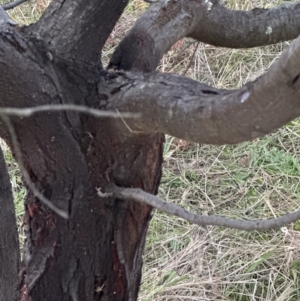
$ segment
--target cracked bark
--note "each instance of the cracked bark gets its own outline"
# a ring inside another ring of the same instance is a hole
[[[248,47],[296,37],[300,21],[297,4],[268,11],[232,12],[223,8],[213,1],[209,14],[204,1],[194,0],[162,1],[150,6],[116,50],[108,67],[133,71],[128,72],[104,71],[99,60],[100,52],[109,34],[127,3],[123,0],[113,1],[54,0],[38,22],[28,27],[21,28],[0,21],[0,59],[1,73],[0,106],[25,107],[52,104],[76,104],[107,110],[115,109],[143,113],[143,119],[124,121],[136,132],[130,132],[122,120],[93,117],[72,112],[43,112],[26,118],[10,117],[19,143],[24,165],[36,187],[58,207],[68,212],[71,217],[67,220],[60,218],[29,193],[25,202],[27,238],[25,246],[20,285],[20,301],[55,300],[59,301],[136,300],[141,279],[142,253],[152,207],[118,199],[110,200],[98,196],[97,189],[111,182],[119,186],[140,188],[153,194],[157,193],[161,173],[163,133],[200,142],[213,143],[234,143],[266,134],[299,115],[298,101],[299,95],[299,43],[298,39],[266,75],[236,91],[219,90],[176,75],[152,73],[163,54],[182,36],[191,36],[203,41],[230,47]],[[242,19],[247,20],[242,37],[236,31],[228,32],[228,37],[222,39],[214,32],[230,28]],[[5,124],[0,120],[0,135],[14,149],[14,145]],[[254,25],[257,29],[254,40],[245,38]],[[280,10],[282,17],[270,25],[271,17],[277,16]],[[268,35],[262,30],[271,25],[273,32]],[[207,32],[198,29],[203,27],[207,23]],[[289,29],[288,19],[292,21]]]

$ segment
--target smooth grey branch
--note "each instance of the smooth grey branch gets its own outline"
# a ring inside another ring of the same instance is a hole
[[[2,6],[0,6],[0,26],[7,24],[10,25],[17,25],[17,23],[12,20]]]
[[[12,9],[25,2],[30,1],[28,0],[17,0],[6,4],[3,4],[1,7],[5,10],[7,10]]]
[[[213,225],[249,231],[271,229],[281,227],[289,223],[294,222],[300,218],[300,210],[286,214],[278,218],[266,220],[258,220],[250,221],[226,218],[212,215],[210,216],[205,216],[193,213],[188,211],[183,208],[172,203],[168,203],[160,198],[137,188],[123,188],[112,185],[104,193],[98,191],[99,197],[113,197],[129,201],[132,200],[141,203],[147,204],[159,210],[179,217],[193,224],[196,224],[200,226],[205,227],[209,225]]]

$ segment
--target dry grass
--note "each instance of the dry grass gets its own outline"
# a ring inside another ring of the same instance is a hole
[[[211,227],[206,230],[188,224],[180,219],[156,212],[151,223],[144,259],[144,272],[139,301],[154,300],[174,301],[185,300],[206,300],[263,301],[276,300],[281,301],[300,300],[300,221],[278,230],[258,232],[249,232]],[[164,149],[165,161],[160,196],[192,211],[204,214],[213,214],[246,219],[271,218],[299,208],[300,190],[299,186],[300,170],[299,154],[300,150],[300,125],[297,119],[275,133],[264,138],[235,146],[227,146],[217,147],[206,145],[193,144],[168,137]],[[222,88],[235,88],[262,75],[289,44],[288,42],[276,45],[246,50],[232,50],[217,48],[187,39],[183,39],[175,44],[165,56],[158,68],[163,71],[183,74],[206,83]],[[147,5],[142,0],[136,0],[131,2],[109,39],[102,55],[105,64],[110,56],[118,43]],[[280,4],[280,1],[253,1],[227,0],[226,5],[233,9],[249,9],[256,6],[271,7]],[[14,18],[26,25],[38,18],[32,7],[25,3],[21,13],[16,9]],[[37,12],[39,6],[33,1]],[[47,1],[39,1],[40,5]]]
[[[207,231],[175,218],[157,212],[154,216],[150,230],[145,257],[145,271],[140,300],[299,300],[300,235],[298,223],[276,231],[249,232],[209,227]],[[299,139],[297,135],[298,129],[295,125],[291,134],[286,128],[264,139],[238,146],[213,147],[204,145],[190,145],[188,150],[180,149],[176,140],[168,139],[171,147],[166,146],[165,167],[160,192],[161,196],[192,211],[204,214],[215,214],[244,219],[271,218],[299,208],[299,162],[294,154],[299,152]]]

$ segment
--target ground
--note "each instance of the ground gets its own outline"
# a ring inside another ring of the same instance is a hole
[[[155,212],[149,232],[144,258],[144,271],[140,297],[140,301],[216,300],[253,301],[251,300],[300,300],[300,221],[281,229],[259,232],[249,232],[211,227],[206,230],[165,214]],[[214,146],[194,144],[168,137],[164,149],[164,165],[162,181],[159,192],[161,197],[197,213],[221,215],[229,217],[251,219],[276,217],[299,208],[300,202],[300,189],[299,185],[300,171],[300,120],[295,120],[275,133],[264,138],[235,146]],[[288,46],[288,42],[276,45],[248,50],[230,50],[202,44],[189,39],[185,39],[176,43],[162,61],[159,69],[165,72],[171,72],[182,74],[221,88],[233,88],[238,87],[264,73],[284,48]],[[110,37],[103,53],[103,60],[106,65],[115,47],[138,16],[149,5],[141,0],[136,0],[131,3]],[[8,149],[4,146],[14,192],[19,225],[20,241],[23,242],[22,227],[23,201],[26,193],[21,181],[21,176]],[[35,21],[50,1],[44,0],[33,0],[28,4],[24,4],[11,11],[11,16],[17,21],[25,25]],[[257,6],[272,7],[283,1],[253,1],[227,0],[226,5],[233,9],[249,9]]]

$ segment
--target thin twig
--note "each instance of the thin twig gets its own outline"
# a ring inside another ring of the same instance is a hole
[[[74,111],[91,115],[97,117],[128,118],[135,118],[140,117],[141,114],[131,113],[120,113],[119,111],[115,112],[108,111],[104,111],[84,106],[69,104],[65,104],[63,105],[45,105],[34,107],[20,108],[16,108],[10,107],[0,108],[0,115],[2,119],[6,124],[11,137],[12,143],[17,161],[22,174],[27,185],[34,195],[36,197],[47,206],[60,216],[67,219],[68,217],[68,213],[58,208],[39,191],[31,180],[29,174],[25,168],[22,160],[22,156],[16,134],[12,124],[8,116],[28,117],[32,115],[40,112],[61,111]]]
[[[12,144],[17,162],[24,179],[27,185],[35,197],[37,198],[43,203],[56,213],[63,218],[68,219],[69,217],[68,213],[58,208],[39,191],[31,180],[29,175],[27,171],[24,166],[21,153],[20,148],[14,128],[10,120],[6,115],[2,114],[1,115],[2,120],[6,123],[9,133],[11,137]]]
[[[125,118],[137,118],[142,116],[138,113],[124,113],[117,111],[118,112],[106,111],[92,108],[85,106],[70,104],[63,104],[61,105],[43,105],[34,107],[18,108],[10,107],[0,108],[0,115],[7,115],[23,117],[28,117],[32,115],[40,112],[59,111],[73,111],[88,114],[97,117]]]
[[[12,9],[21,4],[30,0],[16,0],[16,1],[9,3],[3,4],[1,7],[5,10],[7,10]]]
[[[193,59],[195,55],[197,50],[200,43],[199,41],[196,45],[196,46],[191,57],[189,61],[189,63],[186,69],[185,70],[182,74],[182,76],[185,76],[187,72],[191,65]]]
[[[116,111],[119,115],[119,116],[127,129],[128,129],[130,133],[135,133],[139,134],[140,133],[144,133],[141,131],[136,131],[132,130],[123,117],[124,117],[126,118],[124,115],[122,116],[118,109],[116,109]]]
[[[172,203],[168,203],[160,198],[146,192],[140,189],[132,188],[121,188],[114,185],[108,187],[108,191],[97,193],[102,197],[113,197],[129,201],[132,200],[138,202],[147,204],[159,210],[179,217],[191,223],[205,227],[209,225],[213,225],[249,231],[269,229],[278,228],[290,223],[294,222],[300,218],[300,210],[289,213],[277,218],[266,220],[258,220],[250,221],[233,219],[210,215],[212,216],[205,216],[189,212],[183,208]]]

